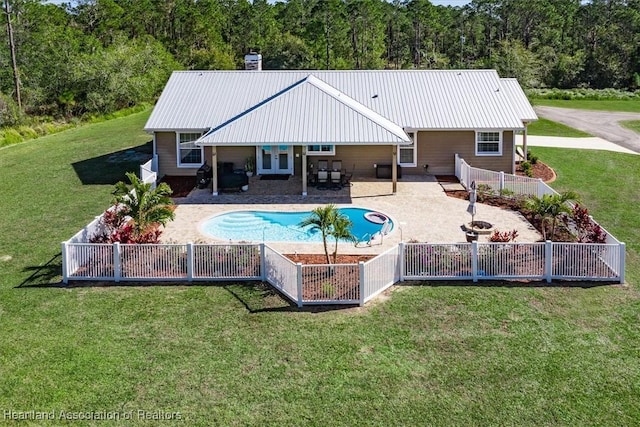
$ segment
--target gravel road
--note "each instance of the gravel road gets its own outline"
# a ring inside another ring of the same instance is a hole
[[[564,124],[571,127],[584,131],[636,152],[640,152],[640,135],[629,129],[622,127],[618,122],[622,120],[640,120],[640,113],[597,111],[540,106],[536,106],[535,111],[541,117]]]

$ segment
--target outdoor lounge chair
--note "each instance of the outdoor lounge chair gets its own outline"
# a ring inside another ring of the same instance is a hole
[[[319,170],[318,172],[317,187],[319,189],[328,189],[329,174],[328,171],[324,170]]]
[[[351,179],[352,179],[355,168],[355,163],[352,167],[352,168],[351,172],[345,171],[344,175],[342,177],[342,185],[345,186],[350,186],[351,184]]]
[[[332,168],[331,166],[332,171],[342,171],[342,161],[340,160],[333,160],[332,163]]]
[[[339,190],[342,189],[342,184],[341,173],[338,169],[338,171],[333,170],[335,171],[331,171],[331,188],[335,190]]]
[[[318,171],[326,171],[328,168],[328,160],[318,160]]]

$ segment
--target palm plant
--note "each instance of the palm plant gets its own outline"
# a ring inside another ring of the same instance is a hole
[[[303,219],[298,225],[301,227],[311,226],[311,229],[320,231],[322,237],[326,259],[328,264],[331,264],[327,243],[327,238],[333,232],[333,228],[335,223],[335,219],[339,214],[335,205],[331,204],[322,207],[318,207],[312,210],[309,216]]]
[[[335,216],[332,229],[330,233],[335,240],[335,245],[333,255],[333,262],[336,263],[337,259],[338,244],[339,240],[351,242],[357,242],[357,238],[353,234],[351,231],[353,224],[351,220],[345,215],[337,211],[337,215]]]
[[[543,238],[547,240],[546,226],[546,222],[551,221],[551,227],[548,239],[553,240],[555,236],[557,222],[559,217],[563,214],[572,212],[568,202],[575,202],[579,200],[579,194],[570,191],[560,194],[545,194],[541,197],[534,196],[526,201],[524,207],[532,212],[541,218]]]
[[[165,183],[161,183],[153,190],[151,184],[142,182],[135,173],[129,172],[126,175],[130,182],[130,187],[121,181],[116,184],[114,194],[116,203],[120,205],[119,214],[130,217],[132,221],[134,235],[139,235],[143,234],[151,228],[160,224],[164,226],[168,222],[174,219],[173,200],[169,197],[172,193],[171,188]]]

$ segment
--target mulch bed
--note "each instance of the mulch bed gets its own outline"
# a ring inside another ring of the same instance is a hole
[[[556,177],[554,170],[547,165],[540,161],[537,161],[535,164],[531,163],[532,173],[534,178],[542,179],[544,182],[549,183],[555,181]],[[521,167],[519,162],[516,166],[516,175],[522,176],[526,176]]]
[[[160,182],[164,182],[168,184],[173,191],[173,192],[171,197],[175,198],[180,197],[185,197],[193,190],[196,185],[196,176],[167,176],[165,175]]]

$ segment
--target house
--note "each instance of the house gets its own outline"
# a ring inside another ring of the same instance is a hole
[[[317,167],[318,160],[340,159],[344,168],[353,169],[356,177],[374,177],[378,166],[390,169],[394,193],[400,165],[402,174],[424,174],[426,167],[432,174],[453,174],[456,152],[474,167],[513,173],[515,168],[515,132],[526,132],[526,125],[537,117],[516,79],[503,79],[493,70],[369,70],[365,71],[177,71],[172,74],[144,128],[152,134],[158,175],[195,175],[205,161],[214,167],[213,194],[219,193],[215,171],[224,163],[233,163],[237,169],[244,167],[246,158],[255,158],[256,174],[287,174],[304,177]],[[302,179],[302,195],[307,193],[307,179]]]

